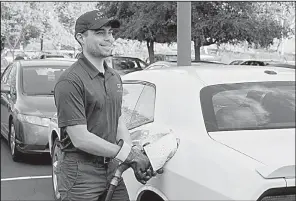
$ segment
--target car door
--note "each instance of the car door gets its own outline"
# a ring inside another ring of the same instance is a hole
[[[123,82],[123,96],[122,113],[126,120],[127,126],[131,135],[132,141],[134,145],[142,145],[143,140],[145,140],[145,135],[142,131],[150,128],[153,126],[154,116],[154,112],[156,96],[156,89],[154,85],[150,83],[138,81],[131,81],[132,82],[128,83]],[[127,188],[130,193],[130,198],[134,198],[137,196],[134,193],[138,192],[142,184],[137,181],[131,168],[124,172],[123,177]]]
[[[8,135],[8,110],[10,106],[9,105],[10,100],[9,100],[11,96],[9,95],[11,94],[3,93],[1,91],[1,133],[6,139]],[[12,63],[11,65],[7,67],[3,74],[1,78],[1,86],[8,85],[9,85],[9,77],[11,72],[14,65]]]

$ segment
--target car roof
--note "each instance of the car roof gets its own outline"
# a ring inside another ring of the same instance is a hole
[[[172,67],[177,67],[177,61],[157,61],[155,62],[149,65],[152,65],[150,66],[155,65],[166,65]],[[205,64],[222,64],[224,63],[220,63],[211,61],[207,61],[201,60],[203,61],[191,61],[191,65],[192,65],[196,66],[195,65],[199,66]]]
[[[231,62],[238,61],[244,62],[249,61],[264,62],[273,62],[278,63],[282,62],[279,60],[265,59],[252,59],[248,58],[250,59],[242,59],[234,60]]]
[[[59,58],[55,59],[40,59],[22,60],[18,60],[21,66],[25,67],[30,66],[54,66],[65,65],[69,65],[69,66],[75,62],[76,61],[78,60],[74,59],[66,59],[68,58],[62,59]]]
[[[296,66],[295,65],[280,63],[276,64],[268,64],[267,66],[281,67],[291,68],[295,69]]]
[[[295,70],[286,68],[264,66],[260,67],[254,66],[241,66],[224,64],[203,64],[201,65],[183,66],[142,71],[134,72],[123,76],[123,80],[143,80],[148,82],[157,83],[161,83],[165,81],[171,82],[176,79],[181,79],[185,83],[190,79],[200,80],[204,85],[211,85],[229,83],[253,82],[268,81],[295,81]],[[277,74],[271,74],[268,72],[274,72]]]
[[[136,57],[120,56],[112,56],[112,58],[125,58],[136,59],[140,59]]]
[[[112,58],[118,59],[122,58],[123,59],[127,58],[125,59],[132,59],[137,60],[143,62],[147,64],[146,62],[141,59],[136,57],[132,57],[120,56],[112,56]]]
[[[64,56],[61,54],[57,54],[47,53],[43,53],[40,55],[53,56]]]

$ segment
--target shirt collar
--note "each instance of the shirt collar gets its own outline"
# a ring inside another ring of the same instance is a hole
[[[98,75],[101,74],[103,77],[104,75],[104,74],[97,69],[84,55],[83,52],[78,59],[78,61],[86,71],[89,75],[91,78],[92,79]],[[114,75],[114,74],[110,69],[105,61],[104,61],[103,65],[104,65],[105,72],[105,77],[109,75]]]

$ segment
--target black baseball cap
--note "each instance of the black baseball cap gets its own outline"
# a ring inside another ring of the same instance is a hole
[[[119,20],[115,19],[106,18],[101,16],[100,12],[97,10],[92,10],[94,11],[90,11],[83,14],[76,20],[75,29],[75,38],[77,33],[82,33],[88,30],[95,30],[99,29],[104,26],[109,25],[113,28],[118,28],[120,27],[120,23]]]

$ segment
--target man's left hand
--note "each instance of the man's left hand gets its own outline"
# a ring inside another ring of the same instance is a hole
[[[153,171],[152,167],[150,166],[149,170],[148,168],[147,171],[143,174],[145,174],[145,178],[143,180],[139,179],[136,177],[138,181],[142,183],[142,184],[146,184],[147,180],[148,181],[153,177],[157,176],[157,174],[162,174],[164,172],[162,167],[161,169],[160,169],[156,171]]]

